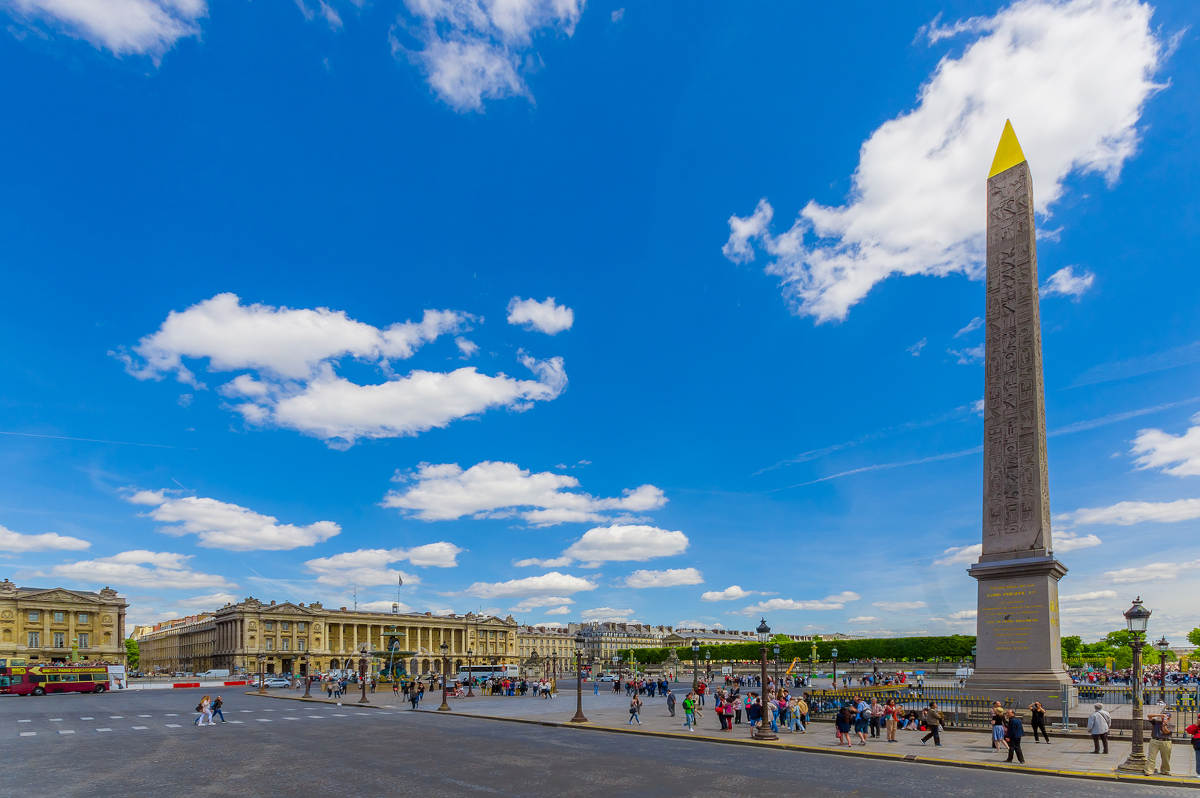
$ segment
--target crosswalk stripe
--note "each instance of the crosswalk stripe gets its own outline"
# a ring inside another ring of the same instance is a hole
[[[143,726],[135,726],[131,727],[134,730],[145,730],[149,727]]]
[[[57,732],[61,735],[71,734],[75,734],[75,730],[66,729],[62,729]]]
[[[177,717],[179,713],[166,713],[165,717]]]
[[[140,714],[136,717],[144,718],[148,718],[153,716],[152,715],[148,714]]]
[[[16,722],[20,723],[28,723],[33,722],[29,719],[21,719]]]
[[[169,723],[164,725],[167,727],[170,728],[181,728],[180,724],[175,724]]]
[[[259,719],[255,719],[259,722],[272,722],[272,720],[271,719],[261,718],[257,718]]]
[[[60,722],[64,719],[60,718],[49,718],[48,720],[51,722]]]
[[[110,719],[121,719],[125,716],[109,716]]]
[[[297,717],[290,717],[286,716],[282,719],[286,720],[290,720],[295,721],[300,719]]]
[[[98,732],[110,732],[113,730],[110,728],[106,727],[102,727],[95,730]]]
[[[38,732],[20,732],[20,736],[36,736]]]
[[[310,715],[306,717],[317,719],[321,719],[325,716],[319,715]]]
[[[92,717],[82,717],[81,715],[80,720],[82,720],[89,721],[95,719]]]
[[[237,720],[232,720],[234,721],[230,721],[230,723],[235,724],[242,724],[245,722]]]

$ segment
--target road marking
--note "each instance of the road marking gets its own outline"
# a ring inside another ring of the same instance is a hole
[[[244,713],[248,713],[252,711],[250,710],[242,709],[244,710],[240,710],[240,712]]]
[[[29,719],[22,719],[17,721],[19,723],[28,723],[33,722]]]
[[[38,732],[20,732],[20,736],[26,737],[27,736],[36,736]]]
[[[346,715],[342,713],[331,713],[332,716],[337,717],[346,717]]]
[[[101,728],[97,728],[96,731],[99,732],[111,732],[112,730],[111,728],[103,727]]]
[[[295,721],[301,719],[298,717],[290,717],[286,716],[282,719],[286,720],[290,720]]]
[[[272,722],[272,719],[259,718],[255,720],[259,721],[257,722]]]
[[[60,718],[49,718],[48,720],[51,722],[60,722],[64,719]]]
[[[310,715],[306,717],[317,719],[321,719],[326,716],[318,715]]]
[[[94,719],[94,717],[86,716],[81,716],[80,719],[81,720],[89,721]]]
[[[165,717],[177,717],[179,713],[166,713]]]
[[[175,724],[169,723],[164,725],[167,727],[170,728],[181,728],[180,724]]]
[[[356,713],[356,715],[361,716],[368,716],[372,713],[359,712],[361,713]]]
[[[230,723],[235,724],[242,724],[245,722],[238,720],[232,720],[234,721],[230,721]]]
[[[149,727],[143,726],[135,726],[131,727],[134,730],[145,730]]]
[[[62,729],[57,732],[61,735],[71,734],[75,734],[75,731],[73,730]]]
[[[121,719],[125,716],[109,716],[110,719]]]
[[[148,714],[140,714],[136,717],[144,718],[148,718],[153,716],[152,715]]]
[[[273,712],[277,710],[273,709],[267,708],[269,709],[264,709],[263,711],[269,712]]]

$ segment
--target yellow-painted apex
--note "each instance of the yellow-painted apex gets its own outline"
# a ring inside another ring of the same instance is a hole
[[[1021,163],[1026,160],[1010,121],[1007,119],[988,175],[989,179],[1006,170]]]

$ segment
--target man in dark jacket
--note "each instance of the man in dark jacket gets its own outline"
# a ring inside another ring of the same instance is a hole
[[[939,730],[944,721],[944,715],[938,708],[937,703],[932,700],[924,711],[924,718],[928,732],[921,740],[923,745],[931,738],[934,740],[935,746],[941,746]]]
[[[1024,734],[1022,721],[1011,708],[1006,711],[1006,737],[1009,747],[1007,762],[1012,762],[1014,753],[1020,764],[1025,764],[1021,743]]]
[[[676,696],[668,687],[666,693],[666,704],[671,717],[675,717],[676,701]]]

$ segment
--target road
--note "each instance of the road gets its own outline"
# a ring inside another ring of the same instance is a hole
[[[1194,790],[1067,779],[781,751],[475,719],[426,711],[384,710],[318,705],[223,692],[228,723],[211,728],[194,728],[192,710],[203,691],[175,690],[0,698],[0,756],[5,761],[0,796],[112,796],[176,794],[278,796],[340,795],[503,796],[722,796],[781,794],[884,796],[935,794],[942,797],[1011,794],[1195,798]]]

